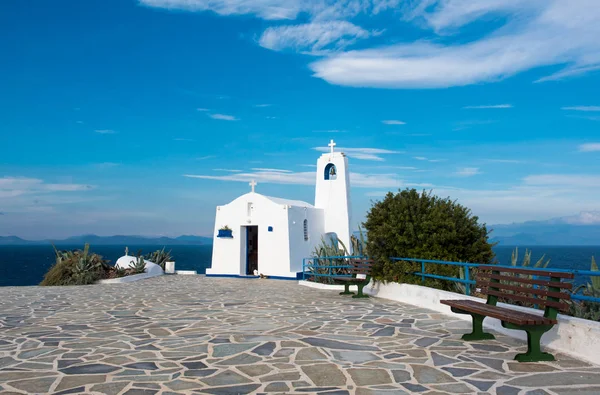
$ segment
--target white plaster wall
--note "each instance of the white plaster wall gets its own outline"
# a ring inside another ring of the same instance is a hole
[[[267,275],[277,276],[282,275],[287,276],[290,272],[290,262],[288,246],[288,220],[287,205],[278,204],[257,193],[248,193],[236,199],[229,204],[217,208],[215,224],[212,264],[210,269],[206,270],[206,274],[224,274],[245,275],[246,265],[246,226],[259,226],[258,247],[258,272]],[[220,228],[226,225],[233,229],[233,239],[216,237]],[[248,217],[248,205],[251,201],[252,205],[251,214]],[[273,232],[268,232],[268,226],[273,226]]]
[[[163,275],[163,273],[143,273],[139,274],[133,275],[117,278],[100,280],[96,283],[101,284],[115,284],[128,283],[137,281],[158,276]]]
[[[323,154],[317,161],[315,200],[315,207],[320,208],[325,210],[324,217],[325,215],[324,227],[325,233],[331,232],[335,232],[340,240],[350,249],[351,202],[350,199],[350,185],[348,165],[348,160],[346,156],[339,152]],[[325,168],[329,163],[333,163],[336,167],[338,177],[334,180],[324,180],[324,174]]]
[[[321,238],[324,233],[324,223],[323,210],[321,209],[296,207],[288,208],[289,232],[290,237],[289,245],[290,272],[297,273],[302,271],[303,258],[312,256],[317,245],[321,243]],[[308,220],[308,231],[309,237],[308,241],[304,241],[304,227],[303,222],[305,218]]]

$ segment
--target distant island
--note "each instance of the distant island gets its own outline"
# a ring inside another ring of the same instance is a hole
[[[491,236],[491,241],[498,242],[499,245],[520,246],[550,245],[561,246],[596,246],[600,245],[600,212],[595,212],[583,212],[578,215],[555,218],[543,221],[529,221],[521,223],[517,223],[498,225],[490,225],[487,229],[492,229]]]
[[[56,245],[81,245],[88,243],[93,246],[98,245],[130,245],[134,246],[155,245],[163,245],[167,246],[174,245],[208,245],[212,244],[212,238],[192,235],[183,235],[175,238],[165,237],[155,237],[133,236],[118,235],[112,236],[83,235],[81,236],[75,236],[64,239],[56,240],[49,239],[43,240],[27,240],[14,236],[10,236],[6,237],[0,236],[0,245],[42,245],[52,243]]]

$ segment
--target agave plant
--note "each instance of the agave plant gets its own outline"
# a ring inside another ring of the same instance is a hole
[[[144,259],[141,254],[141,252],[138,252],[137,256],[135,261],[131,261],[129,267],[129,269],[134,273],[132,274],[137,274],[144,273],[145,271],[145,263]]]
[[[167,262],[172,260],[171,251],[166,252],[164,246],[162,250],[157,250],[151,253],[146,254],[143,258],[146,260],[156,263],[158,265],[159,265],[164,271],[166,262]]]
[[[338,267],[347,264],[347,259],[341,258],[349,255],[346,247],[343,242],[331,236],[328,240],[322,236],[321,243],[315,247],[315,251],[313,253],[312,263],[319,266],[311,266],[309,269],[310,272],[316,274],[335,275],[344,273],[346,269]],[[317,275],[313,277],[313,281],[330,283],[332,282],[331,278]]]
[[[527,249],[525,250],[525,254],[521,265],[518,264],[518,257],[519,255],[517,246],[513,251],[511,255],[511,265],[514,266],[529,267],[531,264],[531,259],[532,251]],[[544,262],[545,254],[532,266],[535,268],[546,268],[549,264],[551,260]]]
[[[107,276],[111,268],[106,260],[99,255],[90,252],[89,244],[86,244],[83,250],[64,251],[60,251],[53,245],[55,256],[55,263],[46,274],[44,279],[41,284],[46,286],[59,285],[82,285],[94,283],[98,280]]]

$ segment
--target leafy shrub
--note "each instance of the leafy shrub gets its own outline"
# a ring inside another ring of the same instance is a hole
[[[421,283],[421,278],[410,274],[421,270],[421,264],[413,262],[392,262],[389,257],[400,257],[493,264],[495,254],[492,250],[493,244],[488,242],[489,232],[484,224],[478,224],[478,217],[473,215],[469,209],[448,198],[440,198],[424,191],[420,193],[413,189],[405,189],[395,194],[389,192],[382,201],[375,202],[368,213],[364,225],[367,232],[367,247],[370,256],[376,260],[373,272],[375,280],[387,282]],[[426,272],[451,277],[459,277],[459,267],[451,265],[426,265]],[[453,289],[453,283],[441,280],[426,279],[425,285],[443,289]]]
[[[59,251],[54,246],[55,256],[55,264],[49,269],[40,285],[45,286],[84,285],[90,284],[107,277],[112,268],[108,265],[108,261],[104,260],[99,254],[89,253],[89,244],[86,244],[83,250],[65,251]]]
[[[139,251],[135,261],[131,261],[129,267],[129,271],[133,274],[140,274],[145,272],[145,264],[146,266],[144,259],[141,255],[141,251],[140,253]]]

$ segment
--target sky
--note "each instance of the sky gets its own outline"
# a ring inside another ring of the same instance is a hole
[[[600,211],[600,9],[596,0],[172,0],[9,0],[0,2],[0,235],[15,235],[29,239],[56,238],[82,234],[212,235],[216,208],[251,190],[247,182],[255,178],[259,194],[314,202],[315,161],[332,138],[349,157],[352,189],[353,227],[357,228],[370,206],[388,192],[408,187],[428,190],[468,206],[484,223],[495,224],[538,220]]]

